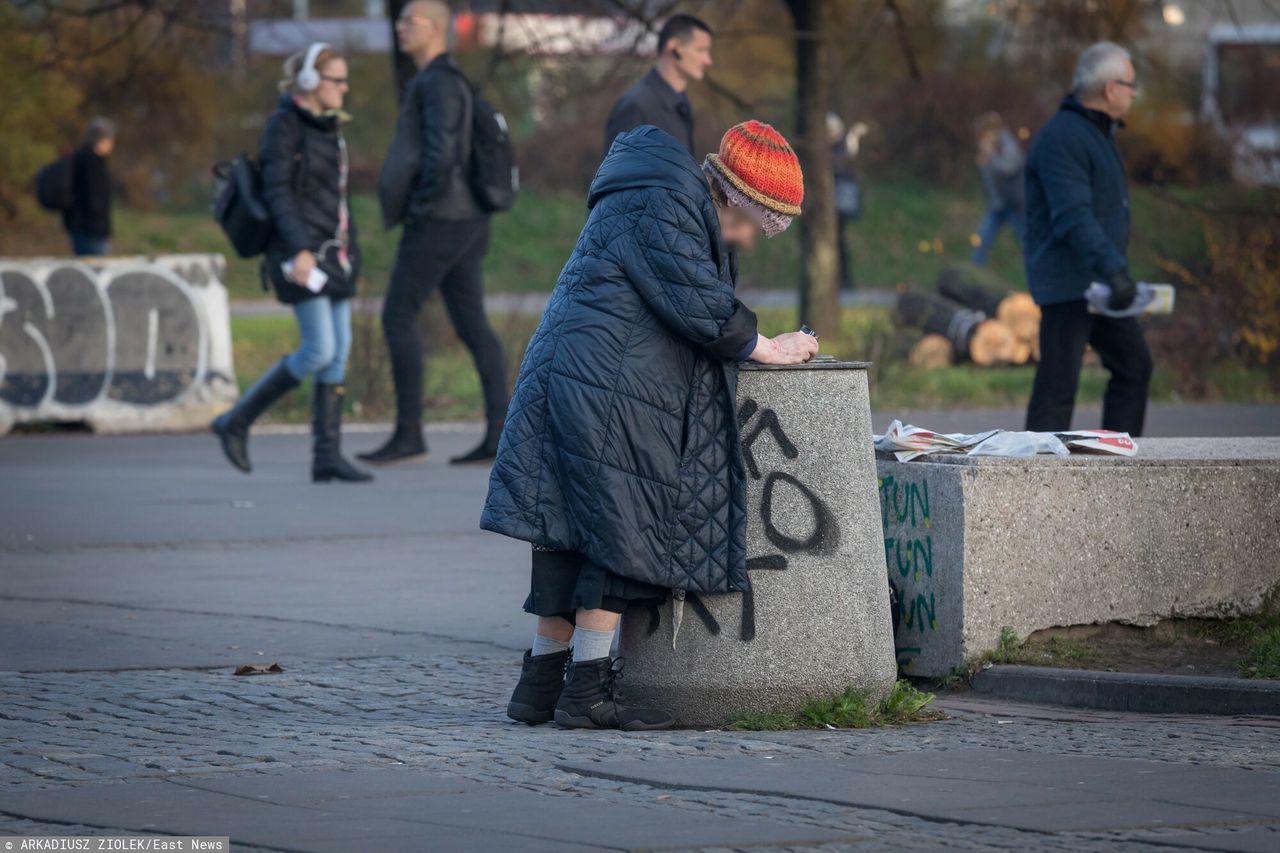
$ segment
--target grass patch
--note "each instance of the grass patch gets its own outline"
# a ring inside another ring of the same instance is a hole
[[[1244,678],[1267,679],[1280,678],[1280,587],[1269,594],[1257,612],[1239,617],[1205,623],[1201,630],[1202,634],[1240,651],[1240,658],[1236,666],[1238,674]]]
[[[866,215],[846,230],[858,286],[888,288],[904,283],[932,287],[941,268],[970,256],[970,239],[983,213],[977,181],[958,191],[902,181],[870,182],[865,188]],[[550,291],[571,251],[587,215],[584,193],[524,188],[511,212],[492,218],[491,248],[485,264],[486,284],[490,293]],[[204,204],[142,211],[118,207],[114,213],[113,251],[122,254],[216,252],[228,257],[228,289],[236,299],[265,298],[258,281],[258,261],[237,259]],[[1129,256],[1136,279],[1166,280],[1157,262],[1164,256],[1182,260],[1204,256],[1203,234],[1193,213],[1168,203],[1149,190],[1135,186],[1131,193],[1134,228]],[[400,231],[384,231],[374,194],[356,193],[351,202],[365,256],[361,293],[376,296],[385,292]],[[773,239],[763,241],[754,254],[742,258],[741,283],[744,287],[793,289],[799,282],[800,229],[793,228]],[[0,254],[13,255],[66,251],[66,239],[55,216],[41,216],[0,235]],[[1025,284],[1020,250],[1009,232],[1002,233],[989,253],[989,268],[1017,287]],[[1213,198],[1227,204],[1242,191],[1230,187],[1198,189],[1180,188],[1163,192],[1185,202]]]
[[[846,359],[874,361],[870,378],[871,406],[878,411],[937,408],[1022,408],[1030,393],[1035,368],[1029,366],[986,369],[963,364],[935,370],[915,369],[899,360],[895,348],[900,337],[884,308],[845,308],[839,341],[824,340],[824,350]],[[429,421],[481,418],[482,398],[478,377],[469,355],[449,326],[437,296],[426,307],[421,327],[428,354],[424,393]],[[357,316],[353,322],[353,347],[347,382],[352,416],[366,420],[390,419],[393,403],[389,366],[377,316]],[[281,356],[297,347],[297,324],[290,314],[232,316],[234,364],[241,389],[246,388]],[[493,315],[491,320],[508,354],[510,381],[514,382],[520,360],[539,319],[528,315]],[[1274,399],[1265,370],[1223,367],[1229,379],[1217,398],[1245,402]],[[1102,368],[1085,368],[1078,400],[1080,405],[1100,404],[1107,379]],[[299,422],[309,417],[305,395],[290,395],[267,414],[272,421]],[[794,310],[773,308],[760,311],[761,332],[772,335],[795,327]],[[1151,398],[1157,401],[1177,399],[1173,378],[1158,368]]]
[[[926,707],[935,699],[933,694],[919,691],[909,681],[899,680],[886,698],[877,704],[870,703],[864,691],[852,688],[837,696],[811,700],[792,713],[744,714],[737,717],[731,725],[733,729],[752,731],[770,731],[799,729],[862,728],[898,725],[942,719],[942,713]]]
[[[1112,663],[1110,657],[1085,642],[1054,636],[1041,640],[1033,639],[1023,640],[1011,626],[1003,626],[1000,632],[995,649],[971,657],[966,662],[940,681],[941,687],[952,687],[969,682],[975,674],[992,665],[1019,665],[1082,669],[1105,667]]]

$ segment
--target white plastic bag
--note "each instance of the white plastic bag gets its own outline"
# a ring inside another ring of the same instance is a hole
[[[1000,431],[972,448],[966,455],[971,456],[992,456],[1018,458],[1032,457],[1044,453],[1064,457],[1070,455],[1070,449],[1052,433],[1009,431]]]

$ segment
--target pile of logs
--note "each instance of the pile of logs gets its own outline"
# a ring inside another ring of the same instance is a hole
[[[910,348],[909,361],[914,366],[932,368],[947,366],[963,359],[981,366],[1023,364],[1038,360],[1040,311],[1028,293],[1012,291],[998,276],[971,264],[964,263],[947,267],[939,275],[936,292],[908,288],[900,293],[897,302],[897,323],[920,330],[925,334]]]

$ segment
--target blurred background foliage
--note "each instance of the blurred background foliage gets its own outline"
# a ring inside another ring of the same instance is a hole
[[[869,127],[857,163],[865,194],[865,215],[847,231],[859,286],[887,291],[908,284],[930,288],[942,266],[967,257],[982,207],[974,159],[973,118],[997,110],[1025,143],[1058,106],[1080,48],[1101,37],[1135,46],[1143,92],[1120,140],[1132,182],[1134,229],[1130,258],[1138,278],[1178,284],[1179,312],[1148,325],[1162,370],[1158,392],[1188,398],[1280,395],[1280,203],[1275,189],[1247,189],[1231,183],[1227,144],[1201,116],[1200,66],[1163,49],[1161,23],[1152,0],[995,0],[974,3],[962,27],[954,22],[954,0],[831,0],[831,111]],[[18,0],[0,6],[0,254],[14,256],[66,251],[57,217],[36,208],[30,182],[40,166],[75,146],[88,118],[106,114],[118,122],[121,136],[111,162],[117,190],[115,251],[122,254],[229,250],[209,215],[212,162],[255,147],[262,124],[276,104],[281,57],[233,56],[224,3],[210,0]],[[635,54],[507,53],[467,43],[455,52],[461,65],[510,119],[526,186],[514,211],[497,218],[486,273],[491,293],[549,292],[585,218],[584,191],[600,159],[604,119],[617,96],[652,60]],[[789,131],[795,127],[794,53],[797,37],[783,0],[688,0],[677,7],[705,17],[717,31],[710,79],[692,87],[698,147],[713,151],[725,127],[752,116]],[[361,294],[375,297],[384,290],[398,235],[381,231],[372,190],[398,113],[392,63],[386,54],[349,54],[353,188],[367,259]],[[915,381],[901,362],[903,347],[875,309],[857,310],[831,347],[884,363],[882,401],[910,392],[935,402],[999,402],[1026,394],[1031,374],[1014,369],[992,379],[966,380],[963,366]],[[799,277],[800,243],[794,228],[742,262],[743,287],[794,290]],[[467,386],[471,370],[442,323],[433,329],[441,397],[464,401],[443,407],[453,414],[476,410]],[[237,318],[241,379],[252,378],[258,348],[286,349],[290,328],[273,317]],[[572,5],[652,25],[678,4],[637,0],[588,0]],[[231,258],[228,284],[235,300],[264,299],[254,263]],[[1025,288],[1020,255],[1010,236],[1003,235],[989,263],[1015,289]],[[383,371],[376,321],[359,323],[355,371]],[[364,14],[360,0],[310,0],[312,16]],[[287,17],[292,5],[282,0],[247,0],[253,17]],[[521,350],[529,319],[500,320],[510,348]],[[380,415],[384,376],[361,381],[369,411]],[[785,329],[795,312],[770,313]],[[525,12],[520,0],[488,5]],[[930,387],[949,382],[956,394]]]

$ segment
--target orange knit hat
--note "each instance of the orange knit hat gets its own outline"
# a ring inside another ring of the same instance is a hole
[[[796,154],[784,137],[768,124],[755,120],[748,120],[729,129],[722,138],[719,153],[708,155],[704,167],[720,184],[734,205],[754,210],[768,237],[781,232],[801,210],[804,191],[803,174]]]

